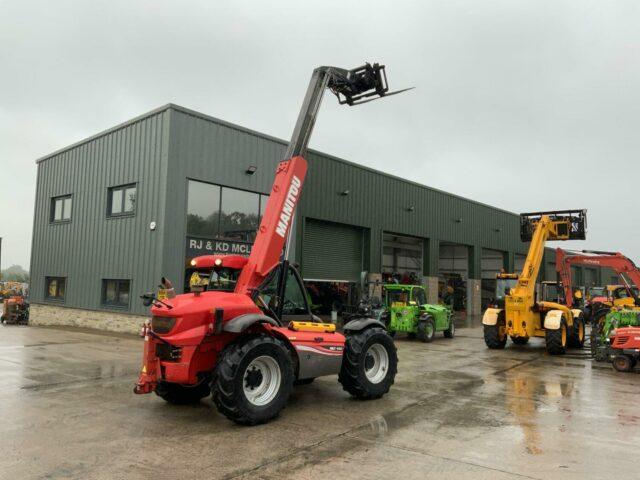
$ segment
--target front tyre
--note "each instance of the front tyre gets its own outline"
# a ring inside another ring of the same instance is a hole
[[[507,336],[499,324],[493,325],[483,325],[484,340],[486,345],[489,349],[504,349],[507,341]]]
[[[545,331],[546,349],[549,354],[554,355],[560,355],[566,352],[568,337],[567,325],[564,319],[562,319],[559,329],[546,329]]]
[[[615,356],[612,362],[614,369],[619,372],[630,372],[634,368],[635,364],[635,359],[634,359],[628,355],[624,354],[620,354]]]
[[[197,403],[203,398],[207,396],[211,393],[210,382],[210,376],[201,377],[201,382],[193,386],[167,382],[159,382],[155,390],[156,395],[169,403],[176,405],[184,405]]]
[[[429,343],[433,341],[435,337],[436,329],[434,320],[431,316],[427,316],[424,318],[419,320],[417,324],[416,331],[416,338],[421,341],[425,343]]]
[[[378,399],[388,392],[394,381],[397,370],[397,351],[392,339],[383,328],[374,327],[347,334],[341,370],[338,378],[344,390],[353,396],[360,399]]]
[[[573,327],[568,339],[568,346],[571,348],[582,348],[585,342],[585,324],[584,317],[581,315],[574,319]]]
[[[449,339],[454,338],[455,334],[455,326],[453,318],[449,318],[449,326],[444,332],[444,337]]]
[[[264,423],[278,416],[281,410],[285,407],[292,389],[294,380],[293,365],[290,354],[285,344],[278,339],[267,335],[258,335],[230,345],[220,355],[212,384],[212,398],[219,411],[232,421],[244,425],[255,425]]]

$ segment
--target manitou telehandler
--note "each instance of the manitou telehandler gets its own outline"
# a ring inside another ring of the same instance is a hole
[[[503,349],[509,336],[514,343],[519,345],[526,344],[531,337],[545,337],[547,351],[551,354],[563,354],[568,347],[583,347],[585,335],[584,320],[581,311],[556,302],[536,299],[536,281],[543,259],[545,243],[548,241],[585,239],[586,229],[586,210],[567,210],[563,211],[527,213],[520,215],[520,235],[523,242],[531,242],[524,266],[515,285],[505,297],[505,308],[488,308],[483,315],[484,340],[489,349]]]
[[[612,343],[611,337],[615,329],[628,326],[640,326],[640,299],[638,295],[638,290],[640,286],[640,271],[633,261],[619,252],[608,252],[584,250],[580,252],[575,252],[556,249],[556,267],[565,289],[567,296],[570,300],[571,285],[572,281],[571,270],[571,265],[582,265],[609,268],[615,271],[623,283],[624,287],[613,290],[618,298],[612,298],[610,303],[606,302],[592,305],[589,314],[591,325],[590,345],[592,354],[596,360],[601,361],[609,360],[612,354],[610,348]]]
[[[323,66],[314,70],[285,158],[278,166],[268,202],[249,257],[215,255],[207,291],[195,281],[191,293],[176,295],[168,288],[169,294],[160,298],[152,294],[144,294],[145,303],[152,306],[152,318],[143,328],[144,341],[143,367],[134,390],[136,394],[153,392],[172,404],[195,402],[211,393],[218,411],[239,424],[255,425],[275,418],[286,404],[294,383],[308,383],[316,377],[337,374],[339,382],[349,394],[362,399],[378,398],[389,391],[397,372],[397,354],[393,341],[379,320],[365,317],[352,319],[344,327],[344,335],[335,331],[335,325],[323,323],[310,312],[306,293],[299,273],[287,259],[291,227],[306,175],[307,163],[303,158],[325,89],[331,90],[342,104],[355,105],[389,95],[384,65],[367,65],[351,70]],[[163,287],[171,286],[163,279]]]

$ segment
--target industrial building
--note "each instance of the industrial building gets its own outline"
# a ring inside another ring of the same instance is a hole
[[[31,264],[31,304],[50,323],[68,323],[117,330],[130,330],[131,316],[147,313],[137,296],[156,287],[162,275],[171,279],[178,290],[185,289],[191,257],[209,253],[249,253],[272,183],[277,162],[282,161],[287,142],[175,105],[169,104],[37,160],[37,184]],[[509,271],[522,267],[527,248],[519,239],[519,215],[311,150],[307,156],[310,168],[294,226],[292,253],[319,309],[333,308],[330,302],[353,302],[354,289],[364,278],[425,283],[432,303],[447,285],[454,289],[455,308],[476,315],[492,293],[495,274],[503,268]],[[600,283],[598,269],[574,269],[578,285]],[[543,277],[555,280],[554,252],[546,250]]]

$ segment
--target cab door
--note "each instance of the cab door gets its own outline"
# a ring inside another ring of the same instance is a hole
[[[311,314],[309,306],[306,292],[301,279],[296,269],[288,265],[287,271],[283,280],[284,285],[284,290],[282,298],[281,314],[282,324],[287,325],[292,321],[316,321],[316,318]]]

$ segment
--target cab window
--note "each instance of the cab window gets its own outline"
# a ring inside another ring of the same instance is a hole
[[[416,302],[417,305],[423,305],[427,303],[426,299],[425,292],[423,289],[419,288],[414,288],[413,291],[413,296],[412,301]]]
[[[277,312],[278,304],[278,285],[280,274],[280,268],[276,268],[270,276],[266,284],[261,287],[259,295],[264,305],[268,306],[273,313]],[[262,304],[258,306],[262,308]]]
[[[307,302],[303,291],[297,277],[292,269],[289,269],[287,273],[286,284],[284,296],[284,300],[282,310],[283,315],[296,315],[308,313]]]

